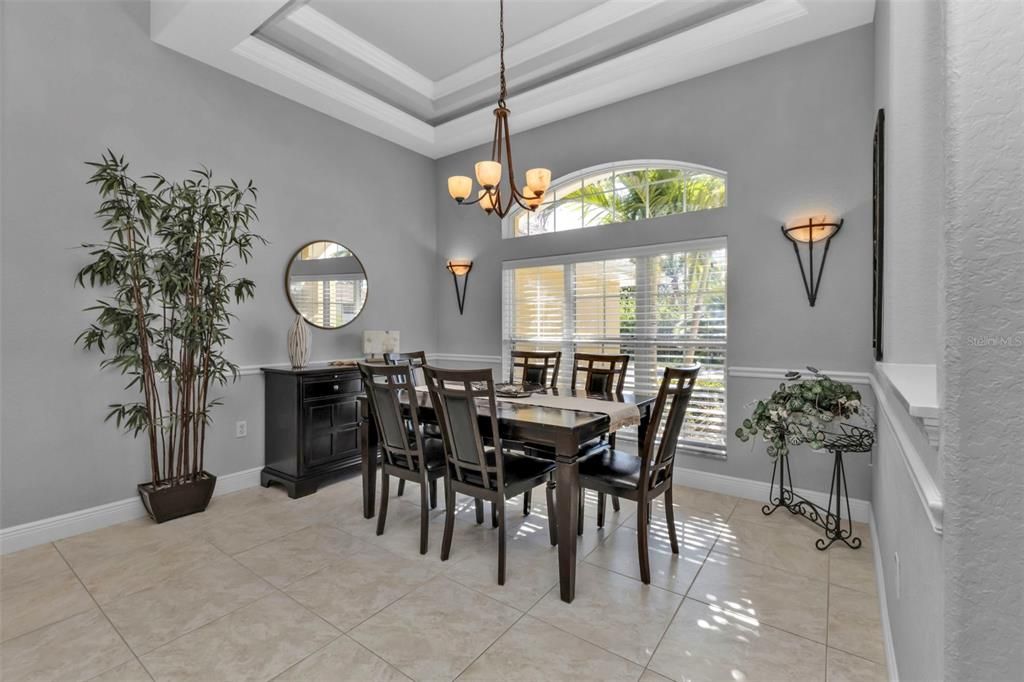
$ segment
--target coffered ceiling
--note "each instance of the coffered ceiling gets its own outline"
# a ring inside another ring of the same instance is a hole
[[[151,0],[151,36],[156,42],[434,159],[490,140],[498,82],[498,0]],[[874,0],[506,0],[506,55],[513,133],[534,127],[873,21]]]

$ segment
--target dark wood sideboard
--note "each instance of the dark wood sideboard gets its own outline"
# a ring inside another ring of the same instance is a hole
[[[295,498],[314,493],[322,482],[356,470],[360,467],[360,409],[357,399],[362,393],[362,385],[358,369],[319,366],[300,369],[263,368],[265,388],[265,466],[261,474],[261,484],[267,488],[273,481],[285,487],[290,497]]]

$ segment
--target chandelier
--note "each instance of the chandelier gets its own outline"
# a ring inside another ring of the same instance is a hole
[[[451,197],[460,205],[478,204],[487,215],[494,213],[503,218],[516,204],[526,210],[534,211],[542,202],[551,180],[551,171],[544,168],[529,169],[525,175],[525,190],[519,190],[515,181],[508,120],[509,110],[506,105],[507,92],[504,57],[504,17],[503,0],[499,0],[500,80],[499,98],[494,113],[495,120],[490,159],[475,163],[475,174],[477,182],[480,186],[475,199],[469,200],[473,187],[473,180],[467,176],[453,176],[448,178],[448,190]],[[507,179],[507,195],[502,192],[501,183],[503,174]],[[503,172],[503,165],[507,167],[507,172]]]

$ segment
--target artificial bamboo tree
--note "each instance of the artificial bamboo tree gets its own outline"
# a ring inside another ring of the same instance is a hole
[[[94,322],[76,338],[78,344],[105,354],[100,367],[117,369],[130,379],[125,390],[138,391],[140,400],[109,405],[108,419],[135,436],[146,433],[151,471],[151,491],[179,486],[204,477],[205,438],[212,408],[221,402],[210,394],[212,384],[222,386],[238,377],[238,369],[223,353],[233,315],[230,308],[254,296],[254,281],[231,274],[237,260],[248,263],[255,245],[267,242],[250,228],[257,220],[255,205],[257,190],[252,182],[217,184],[207,167],[191,171],[183,181],[171,181],[158,174],[145,175],[140,183],[128,175],[128,162],[108,150],[98,162],[89,162],[94,171],[88,183],[96,186],[102,200],[96,214],[102,221],[105,241],[84,244],[93,260],[77,273],[78,285],[108,289],[108,295],[86,310],[96,313]]]

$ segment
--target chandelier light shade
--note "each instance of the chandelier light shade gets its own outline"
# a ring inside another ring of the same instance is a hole
[[[520,189],[515,180],[508,120],[510,112],[506,105],[507,91],[504,56],[504,17],[503,0],[499,0],[499,45],[500,67],[499,72],[500,86],[497,107],[494,111],[495,120],[490,159],[477,162],[474,168],[474,174],[479,187],[474,200],[468,200],[472,193],[473,181],[469,176],[453,176],[448,178],[448,193],[460,205],[478,204],[488,216],[493,213],[502,218],[517,205],[524,209],[532,211],[542,204],[551,181],[551,171],[545,168],[533,168],[526,171],[524,189]]]
[[[826,217],[814,218],[789,226],[782,225],[782,233],[792,244],[799,266],[809,304],[813,307],[816,302],[831,240],[841,228],[844,222],[841,218],[838,222],[830,220]],[[816,272],[815,246],[824,242]],[[801,245],[805,245],[806,258],[801,251]]]

